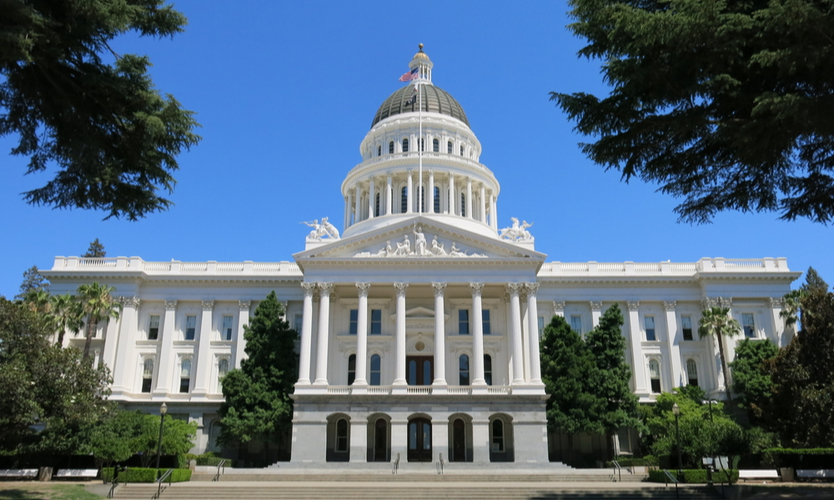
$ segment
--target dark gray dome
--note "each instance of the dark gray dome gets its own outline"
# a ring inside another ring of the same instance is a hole
[[[444,114],[457,119],[469,126],[469,122],[461,105],[447,92],[433,85],[420,85],[422,96],[422,109],[426,112],[432,112]],[[414,104],[410,103],[414,90],[412,85],[406,85],[389,96],[379,108],[373,120],[372,127],[379,122],[391,116],[403,113],[419,111],[419,98]]]

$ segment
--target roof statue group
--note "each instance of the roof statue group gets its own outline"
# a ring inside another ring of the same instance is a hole
[[[518,219],[514,217],[510,218],[513,222],[511,227],[501,229],[499,235],[502,239],[506,239],[515,242],[532,242],[534,238],[527,229],[533,225],[532,223],[528,223],[524,220],[520,225]]]
[[[307,237],[308,240],[312,240],[319,241],[326,236],[334,240],[340,239],[340,235],[338,229],[330,223],[328,221],[328,217],[324,217],[320,224],[316,218],[313,222],[302,221],[303,224],[313,228]]]
[[[396,243],[396,248],[392,245],[390,239],[378,252],[361,252],[356,254],[355,257],[404,257],[408,256],[431,257],[466,257],[485,258],[487,255],[475,253],[470,254],[458,248],[456,243],[452,242],[451,248],[447,250],[444,243],[438,242],[437,235],[434,235],[430,245],[427,242],[426,236],[423,232],[421,227],[415,223],[413,231],[414,243],[413,247],[408,234],[405,234],[402,241]]]

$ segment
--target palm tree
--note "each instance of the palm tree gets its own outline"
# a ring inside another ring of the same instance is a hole
[[[60,346],[63,345],[63,338],[66,331],[70,331],[74,334],[78,334],[82,330],[84,313],[81,303],[76,300],[71,294],[51,296],[51,306],[52,310],[53,326],[58,335],[56,345]]]
[[[723,341],[723,337],[732,337],[740,333],[741,329],[739,322],[730,316],[730,310],[728,307],[714,306],[703,311],[698,330],[700,339],[709,336],[715,336],[717,340],[728,402],[732,402],[729,379],[729,372],[724,350]]]
[[[45,314],[49,314],[51,311],[51,297],[48,291],[44,290],[29,290],[24,297],[24,303],[31,311]]]
[[[786,328],[793,326],[799,321],[801,321],[801,302],[807,294],[806,289],[798,289],[790,292],[783,297],[784,303],[784,307],[780,314],[784,321]]]
[[[113,318],[118,320],[121,309],[121,305],[113,299],[111,292],[115,291],[115,288],[95,282],[91,284],[80,285],[77,292],[83,314],[87,317],[86,339],[82,359],[86,360],[89,356],[89,352],[92,338],[97,324],[102,320]]]

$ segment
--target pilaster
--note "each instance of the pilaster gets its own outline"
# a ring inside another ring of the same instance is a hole
[[[669,354],[672,383],[672,387],[681,387],[686,385],[687,381],[684,380],[681,362],[680,347],[681,335],[678,331],[676,312],[676,301],[668,301],[664,302],[666,323],[667,344]]]
[[[395,392],[405,392],[405,386],[407,386],[406,371],[406,293],[409,283],[396,282],[394,286],[396,290],[396,329],[395,336],[396,348],[395,371],[395,377],[393,384]]]
[[[205,299],[202,303],[202,311],[199,338],[197,352],[197,358],[196,377],[193,394],[196,396],[203,396],[207,394],[208,390],[208,384],[210,372],[211,353],[210,346],[211,337],[214,301]]]
[[[154,395],[164,395],[171,392],[171,385],[173,362],[172,358],[173,352],[173,346],[175,330],[175,320],[177,304],[177,300],[165,300],[165,312],[163,322],[162,335],[158,352],[157,363],[157,377],[155,383]]]
[[[239,313],[237,335],[235,345],[235,358],[234,365],[239,370],[242,360],[248,358],[245,351],[246,345],[245,332],[244,327],[248,324],[250,312],[251,302],[249,301],[239,301]],[[285,304],[284,309],[284,317],[287,318],[287,307]]]
[[[642,350],[642,338],[641,329],[639,323],[639,301],[628,301],[627,305],[628,309],[630,345],[632,358],[632,365],[634,373],[634,382],[635,394],[642,395],[649,393],[646,386],[645,365],[645,361]]]
[[[435,350],[434,355],[435,367],[434,365],[435,377],[433,383],[434,388],[433,391],[438,393],[444,391],[447,385],[445,370],[445,323],[444,292],[447,283],[433,282],[435,314],[434,331],[434,336]]]

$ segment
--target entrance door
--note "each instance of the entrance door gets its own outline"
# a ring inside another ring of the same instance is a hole
[[[466,448],[465,429],[465,425],[462,419],[458,418],[453,422],[453,453],[450,461],[458,462],[462,462],[466,461]]]
[[[387,443],[388,439],[388,426],[386,420],[382,418],[378,418],[374,425],[374,436],[373,461],[378,462],[385,462],[389,461],[388,456],[388,447]]]
[[[422,385],[424,386],[431,385],[433,380],[433,356],[408,356],[406,360],[407,366],[407,379],[408,385]]]
[[[431,422],[427,419],[417,418],[409,421],[408,446],[408,462],[432,462],[431,428]]]

